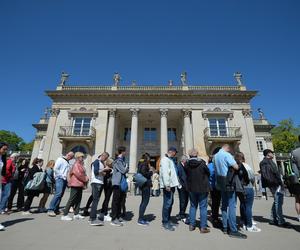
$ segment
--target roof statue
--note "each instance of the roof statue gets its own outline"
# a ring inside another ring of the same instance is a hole
[[[242,78],[242,74],[239,72],[235,72],[234,75],[234,77],[236,81],[238,86],[242,86],[243,85]]]
[[[60,84],[58,85],[63,86],[64,86],[69,77],[69,74],[65,72],[63,72],[61,73],[61,77]]]
[[[187,85],[187,72],[182,72],[180,76],[181,84],[183,85]]]
[[[114,86],[119,86],[121,79],[121,77],[119,73],[117,72],[115,72],[113,76]]]
[[[173,86],[173,80],[169,80],[168,83],[169,86]]]
[[[266,120],[265,115],[261,108],[258,108],[257,110],[259,114],[259,119],[261,120],[265,120],[265,118]]]

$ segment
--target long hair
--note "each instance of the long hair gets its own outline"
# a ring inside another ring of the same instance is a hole
[[[43,159],[37,158],[35,158],[32,163],[32,166],[39,164],[37,163],[43,162]]]

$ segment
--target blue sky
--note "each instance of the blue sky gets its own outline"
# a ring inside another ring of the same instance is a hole
[[[259,90],[259,96],[253,100],[253,110],[262,107],[270,121],[276,124],[280,119],[293,118],[296,123],[300,124],[299,107],[300,77],[300,0],[206,0],[173,1],[153,0],[149,1],[133,0],[106,1],[88,0],[84,1],[72,0],[0,0],[0,57],[1,111],[0,129],[12,130],[28,141],[34,138],[35,131],[31,124],[37,122],[44,109],[51,104],[50,99],[44,94],[44,90],[55,89],[59,81],[61,71],[67,71],[70,75],[69,84],[111,84],[114,71],[120,71],[124,84],[136,79],[138,84],[166,84],[169,79],[179,82],[180,71],[188,71],[188,79],[190,84],[234,84],[232,75],[236,71],[241,71],[244,76],[244,82],[248,89]]]

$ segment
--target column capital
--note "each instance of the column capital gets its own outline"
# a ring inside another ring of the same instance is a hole
[[[139,109],[137,108],[130,108],[130,111],[132,115],[132,117],[137,117],[138,115]]]
[[[182,110],[184,117],[184,118],[189,117],[190,117],[192,110],[190,109],[184,109]]]
[[[55,117],[57,117],[59,115],[60,111],[61,110],[57,108],[53,108],[51,109],[50,110],[50,116]]]
[[[109,117],[111,117],[115,118],[116,116],[116,109],[110,109],[108,110],[109,114]]]
[[[252,110],[250,109],[244,109],[243,108],[242,113],[245,118],[249,118],[252,117]]]
[[[168,109],[160,109],[161,118],[162,117],[167,117],[168,111]]]

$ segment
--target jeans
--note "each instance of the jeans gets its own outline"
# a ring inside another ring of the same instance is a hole
[[[86,205],[84,209],[84,211],[88,212],[89,209],[93,201],[93,195],[91,194],[88,199]]]
[[[121,191],[119,186],[118,185],[114,185],[116,186],[113,186],[113,193],[112,206],[112,210],[111,214],[112,220],[119,219],[121,216],[121,208],[125,206],[124,202],[126,199],[126,193],[122,192]]]
[[[65,190],[67,186],[67,180],[66,180],[59,178],[55,180],[55,193],[53,199],[52,199],[49,207],[49,211],[59,212],[59,206],[62,198],[64,194]]]
[[[245,188],[245,194],[242,196],[244,196],[242,200],[240,198],[240,206],[241,224],[242,224],[249,228],[252,227],[252,210],[254,199],[254,189],[252,188]]]
[[[236,193],[233,191],[221,191],[222,201],[221,212],[222,210],[222,218],[223,228],[225,231],[228,227],[228,223],[231,231],[232,232],[237,232],[236,221]]]
[[[79,213],[81,200],[82,198],[82,194],[83,188],[81,187],[71,187],[70,196],[68,201],[64,209],[64,216],[68,215],[70,208],[73,207],[74,209],[74,215],[78,215]]]
[[[150,198],[150,187],[148,186],[144,186],[146,187],[142,187],[141,192],[142,190],[142,198],[139,208],[139,216],[138,220],[143,220],[143,219],[147,205],[148,205]]]
[[[214,188],[210,191],[212,203],[211,206],[212,213],[211,214],[212,220],[214,221],[218,220],[219,215],[219,211],[221,200],[221,192],[215,188]]]
[[[284,194],[280,192],[277,192],[277,188],[270,188],[271,191],[274,197],[274,201],[272,205],[270,220],[275,223],[278,223],[279,225],[285,223],[285,220],[284,220],[282,208],[284,199]]]
[[[0,212],[6,211],[4,210],[6,209],[9,197],[10,196],[12,183],[10,182],[9,182],[5,184],[2,184],[1,203],[0,201]],[[1,175],[0,177],[1,179]]]
[[[179,199],[179,215],[181,219],[187,218],[186,217],[186,210],[189,200],[189,193],[183,186],[180,190],[178,187],[177,191],[178,189]]]
[[[97,216],[97,208],[100,198],[103,189],[103,185],[101,184],[96,183],[92,183],[91,185],[92,189],[92,204],[91,208],[90,217],[91,220],[95,220]]]
[[[199,193],[191,192],[190,195],[190,208],[189,215],[190,225],[195,226],[196,226],[196,213],[198,205],[199,203],[200,213],[200,228],[202,229],[207,227],[207,215],[208,197],[208,193]]]
[[[170,192],[166,191],[165,187],[163,190],[163,200],[162,217],[162,223],[165,224],[169,223],[170,221],[170,219],[172,208],[174,201],[174,197],[175,187],[173,187]]]
[[[13,180],[11,190],[10,196],[8,200],[8,206],[7,204],[8,209],[11,209],[12,207],[13,201],[15,196],[18,190],[17,207],[19,209],[21,209],[24,205],[24,186],[22,180]]]
[[[109,203],[113,190],[111,183],[108,183],[104,184],[104,196],[105,194],[104,200],[102,204],[101,212],[103,215],[107,215],[108,213],[108,209]]]

